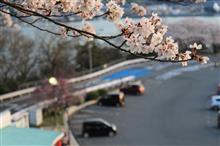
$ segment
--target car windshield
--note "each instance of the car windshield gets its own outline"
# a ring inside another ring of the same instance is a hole
[[[111,127],[111,124],[108,122],[104,120],[100,120],[100,122],[108,126],[109,127]]]

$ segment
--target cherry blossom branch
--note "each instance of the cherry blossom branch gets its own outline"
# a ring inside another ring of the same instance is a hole
[[[73,16],[79,13],[72,13],[70,14],[62,14],[58,15],[54,14],[52,15],[48,15],[48,17],[55,17],[53,18],[66,17]],[[28,15],[24,16],[20,16],[23,18],[26,18],[34,16],[35,15]]]
[[[139,58],[143,58],[149,60],[161,62],[172,62],[174,63],[181,62],[183,61],[173,60],[165,60],[157,59],[156,56],[157,58],[156,54],[153,58],[151,57],[145,57],[144,55],[136,54],[122,48],[122,46],[127,42],[125,41],[120,45],[118,46],[108,41],[104,41],[107,43],[117,49],[123,52],[129,53],[129,54]],[[38,30],[44,31],[50,33],[54,35],[58,35],[58,36],[62,35],[60,33],[56,33],[48,30],[47,29],[43,29],[37,26],[32,24],[32,23],[26,21],[17,16],[10,13],[6,12],[2,10],[0,10],[2,12],[13,16],[14,17],[18,18],[21,21],[34,27],[35,28],[40,29]],[[77,36],[67,35],[71,37],[75,37]],[[190,61],[188,60],[182,60],[185,61]]]
[[[36,22],[41,20],[41,18],[38,18],[34,20],[30,23],[32,24],[36,23]]]
[[[21,18],[21,17],[11,13],[5,11],[0,9],[0,12],[2,12],[6,14],[10,15],[18,19],[22,22],[27,24],[41,31],[49,33],[54,35],[61,36],[61,34],[56,32],[51,31],[47,29],[42,28],[36,25],[35,26],[33,22],[29,22]],[[68,34],[69,37],[79,37],[82,35],[70,35]]]
[[[102,38],[109,39],[114,39],[123,35],[122,33],[116,35],[110,36],[98,36],[94,34],[90,33],[86,31],[80,30],[73,27],[68,26],[62,23],[56,21],[52,19],[48,16],[46,16],[37,12],[27,9],[24,8],[14,3],[10,3],[3,0],[0,0],[0,3],[4,3],[4,4],[9,6],[21,12],[26,14],[27,12],[29,16],[37,16],[45,19],[59,26],[61,26],[68,29],[68,30],[72,30],[80,33],[81,34],[87,34],[93,36],[93,37],[98,39]],[[26,16],[16,16],[16,19],[17,17],[20,21],[20,17],[21,18]],[[100,17],[105,15],[109,13],[110,12],[107,12],[101,15],[100,16]],[[14,13],[13,15],[10,13],[6,13],[8,14],[14,17],[15,17]],[[40,30],[43,30],[39,27],[36,27]],[[21,21],[23,22],[26,20]],[[30,24],[29,22],[28,24]]]
[[[99,15],[97,15],[93,18],[97,18],[102,17],[109,14],[111,12],[108,11],[104,13]]]
[[[33,27],[38,29],[39,30],[50,33],[54,35],[59,35],[61,34],[50,31],[46,29],[44,29],[35,25],[31,22],[26,21],[24,20],[19,16],[13,14],[0,9],[1,12],[12,16],[18,19],[22,22],[30,25]]]
[[[0,0],[0,2],[5,4],[13,8],[15,8],[15,9],[24,13],[31,13],[35,15],[33,16],[38,16],[47,20],[59,26],[65,27],[66,28],[70,30],[73,30],[80,33],[84,33],[92,36],[99,39],[100,37],[107,38],[115,38],[123,35],[121,34],[120,34],[113,36],[98,36],[94,34],[81,30],[71,27],[56,21],[52,19],[47,17],[47,16],[41,14],[33,11],[31,10],[25,9],[21,7],[16,5],[17,4],[8,3],[10,2],[5,2],[4,0]]]
[[[126,37],[124,42],[122,42],[122,44],[118,46],[112,42],[109,41],[110,37],[109,38],[102,36],[96,35],[94,31],[95,30],[91,30],[91,26],[87,25],[87,29],[80,30],[80,29],[66,25],[50,18],[50,14],[46,15],[39,13],[29,9],[25,9],[25,8],[20,6],[15,3],[11,3],[7,1],[1,0],[0,1],[0,3],[2,3],[23,13],[30,15],[36,16],[44,19],[58,26],[60,26],[65,29],[66,32],[72,31],[89,38],[93,38],[101,40],[112,46],[117,49],[135,56],[138,57],[147,59],[162,62],[184,62],[191,60],[198,60],[202,58],[199,56],[193,57],[195,56],[194,54],[190,56],[190,53],[183,54],[178,54],[177,44],[175,43],[174,42],[172,38],[167,38],[164,42],[160,42],[160,41],[162,37],[161,37],[166,31],[166,27],[163,26],[159,24],[161,20],[156,16],[158,15],[153,15],[151,18],[150,24],[147,25],[152,25],[150,29],[147,33],[151,33],[148,36],[152,33],[151,42],[155,48],[152,50],[156,51],[156,55],[152,57],[151,57],[144,55],[145,54],[150,54],[145,52],[142,54],[141,52],[144,50],[134,51],[121,48],[127,43],[130,43],[131,47],[137,47],[138,45],[137,43],[141,41],[138,37],[142,37],[143,33],[142,31],[142,35],[133,34],[131,38],[130,39],[129,33],[124,33],[117,35],[115,36],[118,37],[122,36]],[[115,17],[117,20],[119,15],[121,18],[122,9],[113,2],[112,1],[106,5],[110,8],[113,7],[109,12],[104,15],[108,15],[106,19],[111,19],[115,20]],[[142,26],[140,25],[145,25],[143,22],[137,25],[133,24],[132,23],[134,22],[131,22],[131,26],[138,27]],[[17,16],[18,19],[23,20],[23,22],[27,23],[36,27],[37,29],[37,26],[33,25],[33,23],[28,22],[22,19]],[[155,27],[160,25],[160,33]],[[90,31],[86,31],[89,27]],[[146,21],[145,17],[143,21]],[[204,59],[206,63],[206,61],[208,59]],[[104,16],[103,14],[99,17]],[[115,7],[117,8],[115,12]],[[146,39],[146,34],[144,34]],[[129,30],[125,30],[127,31],[129,32]],[[164,58],[162,59],[158,59],[160,58]],[[147,47],[149,46],[144,46]],[[158,56],[159,53],[159,57]]]

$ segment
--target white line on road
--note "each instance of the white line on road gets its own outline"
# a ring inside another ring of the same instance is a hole
[[[118,114],[118,112],[112,112],[111,110],[107,111],[102,111],[104,110],[98,111],[97,109],[95,110],[83,110],[83,112],[91,114],[96,114],[109,115],[117,116]]]
[[[156,77],[157,80],[167,80],[182,74],[182,73],[187,72],[191,72],[199,70],[205,68],[213,66],[213,64],[209,63],[211,64],[201,65],[195,65],[187,67],[181,67],[170,71]]]

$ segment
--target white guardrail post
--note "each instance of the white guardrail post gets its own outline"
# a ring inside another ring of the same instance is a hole
[[[68,80],[68,83],[74,83],[79,82],[90,79],[97,77],[106,73],[108,73],[115,70],[129,65],[133,65],[135,64],[147,62],[147,60],[145,59],[132,59],[134,60],[130,60],[119,63],[102,70],[86,75],[79,77],[73,78]],[[30,87],[32,88],[28,88],[16,91],[1,95],[0,97],[0,101],[6,100],[8,99],[17,97],[33,93],[37,87]]]

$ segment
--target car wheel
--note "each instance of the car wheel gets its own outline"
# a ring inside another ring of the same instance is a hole
[[[109,132],[109,136],[112,137],[115,135],[114,132],[110,131],[112,132]]]
[[[88,138],[89,136],[89,134],[87,132],[83,134],[84,139],[85,138]]]

